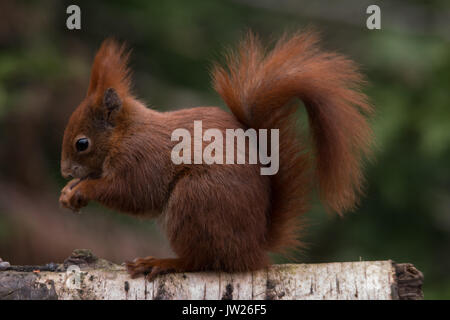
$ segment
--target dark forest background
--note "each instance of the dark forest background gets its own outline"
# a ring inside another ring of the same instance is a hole
[[[285,32],[311,25],[321,31],[325,48],[346,54],[359,63],[370,82],[366,91],[377,110],[373,123],[377,142],[376,161],[367,166],[367,194],[357,211],[342,218],[327,214],[318,202],[308,216],[310,227],[304,237],[310,247],[299,257],[302,262],[325,262],[392,259],[398,262],[411,262],[425,274],[425,298],[450,299],[450,50],[450,2],[445,0],[421,1],[300,1],[239,0],[231,1],[59,1],[55,0],[35,1],[1,0],[0,5],[0,257],[14,264],[40,264],[52,261],[60,262],[76,248],[90,248],[97,255],[119,263],[137,256],[168,256],[171,250],[154,221],[140,220],[111,211],[92,203],[78,216],[58,206],[59,191],[65,184],[58,171],[63,131],[70,114],[85,95],[93,55],[103,39],[110,35],[126,41],[133,49],[131,64],[134,74],[134,92],[149,105],[160,110],[203,105],[224,105],[210,85],[208,69],[212,61],[221,59],[224,48],[235,45],[249,27],[268,42]],[[71,31],[66,28],[66,6],[76,3],[82,8],[82,30]],[[366,29],[366,7],[378,3],[382,12],[382,30]],[[285,262],[284,258],[276,257],[276,262]]]

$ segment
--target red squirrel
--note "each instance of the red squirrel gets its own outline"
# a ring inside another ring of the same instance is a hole
[[[318,37],[314,32],[306,31],[280,38],[271,50],[266,50],[254,34],[249,33],[240,44],[237,50],[227,55],[227,65],[214,64],[212,71],[213,85],[231,112],[215,107],[199,107],[167,112],[159,112],[148,108],[131,93],[130,71],[128,67],[129,53],[125,47],[110,39],[105,40],[95,56],[86,97],[72,114],[65,130],[62,147],[61,172],[65,178],[74,178],[61,190],[60,205],[76,211],[93,200],[113,209],[138,216],[159,217],[176,257],[168,259],[139,258],[125,264],[131,276],[146,275],[149,280],[162,273],[173,272],[208,271],[240,272],[260,269],[270,265],[269,252],[285,252],[302,244],[298,238],[302,223],[299,218],[307,211],[311,193],[316,189],[326,208],[340,214],[354,208],[362,191],[363,178],[362,165],[364,158],[370,154],[372,135],[368,120],[373,110],[361,88],[365,82],[355,63],[340,54],[321,51],[318,47]],[[232,129],[279,129],[279,171],[273,175],[261,175],[260,164],[174,164],[171,160],[171,150],[177,142],[171,140],[171,133],[178,128],[184,128],[192,132],[194,120],[202,120],[203,128]],[[307,111],[311,140],[299,131],[296,99],[301,100]]]

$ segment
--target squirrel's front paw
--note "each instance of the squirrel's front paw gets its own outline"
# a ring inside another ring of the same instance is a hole
[[[61,206],[72,210],[73,211],[78,212],[80,209],[88,204],[88,200],[83,194],[80,187],[82,180],[78,179],[73,179],[62,189],[60,198],[59,199]]]

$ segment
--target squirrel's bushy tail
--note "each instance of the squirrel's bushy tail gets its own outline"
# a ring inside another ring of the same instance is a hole
[[[308,31],[289,36],[285,36],[277,42],[272,50],[265,51],[256,37],[250,33],[236,51],[227,56],[227,67],[215,65],[212,72],[214,87],[237,118],[249,128],[280,128],[280,171],[272,177],[272,204],[267,244],[268,249],[272,251],[283,251],[289,247],[300,245],[297,239],[299,228],[298,217],[306,211],[310,199],[309,194],[313,186],[317,183],[320,197],[326,207],[340,214],[353,208],[362,189],[362,180],[361,159],[370,152],[371,131],[366,118],[372,111],[366,96],[359,90],[364,81],[355,64],[340,54],[320,51],[317,46],[318,38],[314,32]],[[296,105],[292,103],[295,97],[300,99],[306,108],[309,120],[309,127],[312,134],[313,148],[309,153],[305,137],[301,137],[297,126]]]

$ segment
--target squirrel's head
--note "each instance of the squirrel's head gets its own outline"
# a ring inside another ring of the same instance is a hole
[[[61,162],[61,172],[64,177],[82,178],[100,176],[103,171],[103,164],[108,154],[114,147],[115,141],[114,137],[117,130],[121,130],[122,125],[126,122],[126,110],[127,100],[132,98],[129,92],[130,82],[130,74],[127,64],[129,53],[125,53],[125,46],[119,46],[115,41],[109,39],[104,41],[96,55],[92,68],[89,88],[86,97],[72,114],[66,127],[63,140]]]

